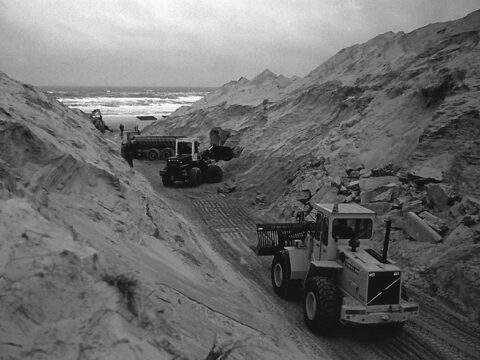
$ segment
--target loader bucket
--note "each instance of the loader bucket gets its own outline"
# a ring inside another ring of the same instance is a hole
[[[266,256],[273,255],[278,251],[282,249],[286,246],[294,246],[294,240],[304,240],[309,230],[311,230],[311,223],[278,223],[274,224],[257,224],[257,232],[258,242],[256,247],[252,248],[258,256]]]
[[[217,161],[223,160],[225,161],[229,161],[234,157],[232,148],[226,146],[212,145],[210,149],[209,150],[209,157]]]

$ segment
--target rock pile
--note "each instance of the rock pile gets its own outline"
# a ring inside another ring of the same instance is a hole
[[[393,220],[392,238],[394,245],[392,252],[405,268],[405,278],[410,282],[444,298],[455,299],[456,306],[464,311],[467,316],[476,321],[480,320],[480,311],[472,302],[472,294],[480,295],[480,262],[475,255],[480,248],[480,199],[469,195],[461,197],[457,194],[453,185],[443,182],[442,172],[434,168],[427,168],[418,167],[407,170],[391,165],[374,169],[366,169],[362,166],[346,169],[340,174],[330,165],[328,159],[322,159],[318,162],[308,161],[299,166],[282,198],[276,204],[285,220],[294,222],[297,211],[310,211],[314,203],[355,202],[373,210],[377,213],[378,224],[381,228],[384,219],[389,218]],[[461,257],[461,263],[457,259],[457,255]]]
[[[440,242],[452,229],[461,224],[472,228],[475,235],[475,242],[480,242],[480,223],[479,218],[480,200],[470,196],[460,198],[455,192],[453,186],[441,182],[441,173],[435,169],[415,168],[407,172],[390,164],[381,168],[371,169],[366,169],[362,166],[355,168],[346,168],[344,175],[329,175],[327,160],[321,158],[317,161],[309,161],[301,165],[291,180],[289,189],[284,192],[284,198],[279,201],[278,207],[282,209],[282,216],[287,219],[295,216],[296,211],[300,211],[316,203],[330,203],[334,202],[345,203],[356,202],[374,211],[380,216],[387,216],[396,218],[410,237],[417,241]]]

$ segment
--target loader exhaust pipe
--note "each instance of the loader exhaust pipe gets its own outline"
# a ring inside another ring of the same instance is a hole
[[[389,240],[390,236],[391,226],[391,220],[385,220],[386,224],[385,237],[383,251],[382,258],[381,262],[385,264],[388,263],[387,257],[388,257]]]

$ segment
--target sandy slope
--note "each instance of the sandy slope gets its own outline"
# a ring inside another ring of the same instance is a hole
[[[380,35],[367,42],[344,49],[308,74],[305,78],[285,81],[283,77],[266,71],[253,80],[242,79],[228,83],[192,107],[179,109],[165,121],[150,125],[148,132],[197,135],[208,144],[208,132],[215,126],[232,129],[234,135],[230,142],[243,149],[241,156],[224,165],[226,171],[236,178],[241,196],[251,203],[259,192],[263,195],[269,209],[288,218],[301,204],[296,201],[298,192],[307,191],[319,201],[331,192],[320,191],[334,182],[340,192],[350,180],[344,170],[365,168],[365,172],[391,164],[405,173],[431,169],[438,174],[443,185],[453,189],[458,200],[468,196],[480,198],[478,179],[480,175],[480,55],[480,10],[455,21],[429,25],[408,33],[388,33]],[[421,279],[419,286],[427,288],[434,282],[434,290],[446,300],[455,297],[456,306],[478,322],[480,311],[471,303],[469,291],[480,296],[480,286],[470,272],[476,265],[474,254],[480,238],[479,222],[475,219],[469,226],[465,242],[458,248],[451,248],[465,264],[457,277],[453,271],[457,256],[453,254],[446,264],[442,256],[444,249],[433,244],[428,244],[434,271]],[[448,223],[448,232],[444,239],[463,223],[465,214],[452,209],[438,209],[433,206],[423,186],[409,182],[391,199],[370,206],[396,218],[397,224],[404,224],[403,214],[399,212],[387,213],[394,206],[399,207],[402,201],[421,201],[419,212],[428,210]],[[403,258],[415,258],[422,245],[400,241],[398,250]],[[398,240],[411,239],[404,225],[398,225]],[[422,265],[411,264],[414,274],[425,267],[425,262],[417,259]],[[340,195],[339,200],[344,202],[348,196]],[[361,201],[357,195],[348,201]],[[452,279],[461,284],[452,286]]]
[[[304,358],[291,342],[275,335],[275,321],[266,316],[248,282],[241,277],[210,247],[201,228],[190,220],[183,208],[171,203],[155,192],[141,174],[129,174],[128,166],[119,156],[119,144],[102,137],[85,115],[70,110],[29,85],[23,85],[0,73],[0,346],[0,358],[65,359],[97,358],[108,359],[204,359],[217,337],[220,343],[241,340],[244,347],[235,351],[237,358],[278,358],[279,351],[289,358]]]

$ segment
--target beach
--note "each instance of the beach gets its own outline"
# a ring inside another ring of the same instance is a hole
[[[126,131],[133,130],[136,125],[141,130],[155,121],[164,119],[176,110],[183,106],[189,106],[200,100],[210,92],[213,88],[203,87],[94,87],[77,86],[69,87],[61,86],[55,87],[43,87],[47,93],[66,106],[72,109],[78,109],[89,115],[94,109],[99,109],[107,126],[114,131],[119,131],[119,127],[122,123]],[[157,120],[140,120],[138,116],[152,117]]]

